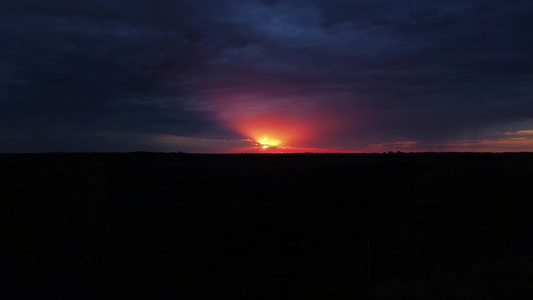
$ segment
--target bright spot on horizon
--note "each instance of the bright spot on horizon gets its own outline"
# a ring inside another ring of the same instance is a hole
[[[278,148],[282,148],[281,141],[273,139],[271,139],[267,136],[265,135],[261,138],[256,140],[257,145],[261,146],[263,149],[267,149],[271,147]]]

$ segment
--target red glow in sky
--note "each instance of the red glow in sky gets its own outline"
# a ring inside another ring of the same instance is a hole
[[[314,137],[312,124],[303,120],[292,120],[286,115],[275,115],[264,113],[262,114],[255,114],[250,116],[244,115],[229,121],[229,126],[241,134],[245,137],[250,139],[255,142],[266,139],[271,142],[275,143],[280,148],[296,147]]]
[[[281,99],[262,94],[238,94],[220,96],[217,111],[218,118],[224,125],[238,133],[244,138],[250,141],[250,149],[235,149],[239,152],[304,152],[308,151],[319,152],[325,152],[320,149],[309,149],[310,145],[322,136],[335,131],[339,126],[340,119],[336,118],[330,110],[315,104],[311,105],[305,99],[299,98]]]

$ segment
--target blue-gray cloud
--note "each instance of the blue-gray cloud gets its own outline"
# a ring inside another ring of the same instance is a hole
[[[274,101],[303,95],[293,105],[338,106],[339,118],[348,118],[362,109],[371,116],[365,125],[349,125],[337,136],[348,140],[356,136],[360,144],[396,139],[436,141],[477,133],[494,126],[533,119],[533,18],[531,1],[359,1],[337,0],[290,1],[286,0],[254,1],[227,0],[221,1],[133,1],[66,1],[13,1],[3,4],[0,20],[0,151],[47,151],[108,149],[100,146],[103,140],[95,137],[102,132],[122,132],[122,136],[171,135],[188,137],[241,138],[213,117],[213,100],[218,93],[247,91],[275,95]],[[154,142],[123,138],[113,142],[110,150],[130,150],[136,147],[163,149]]]

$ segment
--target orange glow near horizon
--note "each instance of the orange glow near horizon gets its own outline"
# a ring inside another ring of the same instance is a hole
[[[317,109],[313,108],[294,108],[280,107],[279,104],[271,104],[268,100],[253,102],[240,101],[239,97],[226,99],[219,107],[217,117],[229,128],[240,134],[251,144],[249,149],[238,149],[238,150],[262,152],[298,152],[300,148],[304,148],[318,136],[321,135],[321,131],[329,128],[323,124],[332,117],[325,113],[319,113]]]
[[[271,139],[267,136],[266,135],[261,138],[257,140],[257,143],[264,146],[278,146],[282,143],[279,141]]]
[[[206,100],[215,119],[219,121],[226,128],[240,135],[251,146],[246,148],[236,148],[234,152],[256,152],[263,153],[267,152],[278,153],[321,152],[333,151],[331,139],[348,128],[360,125],[366,117],[362,111],[348,115],[341,108],[343,104],[339,101],[337,106],[331,106],[321,95],[298,95],[294,93],[279,93],[248,87],[238,91],[221,89],[216,95],[212,95]],[[267,143],[261,140],[267,136]],[[261,80],[262,84],[268,80]]]
[[[269,151],[280,152],[291,152],[314,137],[312,125],[305,122],[289,121],[287,117],[282,116],[278,117],[264,115],[260,116],[256,116],[250,117],[242,117],[237,120],[233,120],[230,124],[232,128],[246,137],[254,144],[252,147],[261,149],[261,152]]]
[[[265,135],[261,138],[256,140],[257,145],[261,146],[264,149],[270,149],[271,147],[275,149],[280,149],[284,148],[281,141],[273,139],[272,139]]]

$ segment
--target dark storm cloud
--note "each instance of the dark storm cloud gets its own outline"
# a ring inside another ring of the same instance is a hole
[[[36,3],[32,1],[11,5],[2,13],[1,22],[2,63],[4,71],[2,75],[3,108],[0,113],[4,136],[9,132],[19,132],[19,136],[27,136],[30,151],[39,149],[39,145],[44,143],[43,138],[53,138],[56,127],[67,127],[72,134],[111,129],[124,132],[165,132],[194,134],[206,127],[213,127],[212,122],[205,117],[182,107],[168,87],[161,86],[158,81],[165,71],[165,64],[171,64],[179,72],[187,72],[190,64],[196,57],[188,47],[186,38],[166,27],[164,15],[159,20],[156,15],[164,14],[167,10],[162,6],[160,11],[146,2],[110,4],[106,1],[76,4],[70,1],[44,1]]]
[[[353,112],[364,110],[370,116],[365,124],[348,126],[338,135],[347,139],[356,136],[360,144],[375,143],[380,139],[397,139],[433,141],[479,132],[498,125],[533,119],[532,81],[533,77],[533,4],[529,1],[385,1],[315,0],[311,1],[146,1],[12,1],[3,5],[0,22],[0,151],[47,151],[108,149],[97,145],[117,137],[109,150],[162,149],[147,136],[168,135],[214,138],[240,138],[213,118],[213,112],[220,107],[215,98],[219,93],[267,91],[280,99],[271,101],[272,106],[297,94],[305,99],[291,105],[325,105],[338,108],[340,118],[350,118]]]

